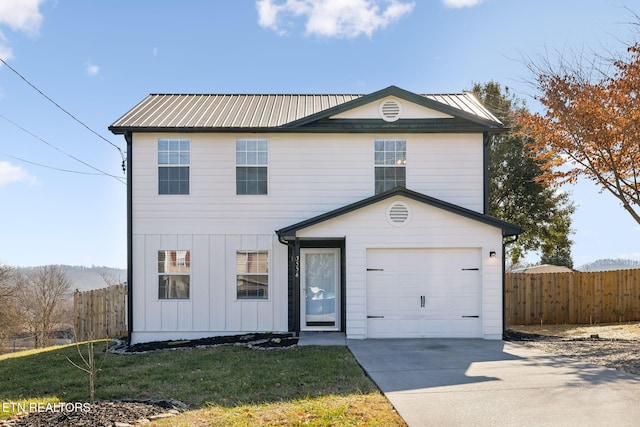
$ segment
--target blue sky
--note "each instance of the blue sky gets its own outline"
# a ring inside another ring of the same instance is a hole
[[[125,150],[124,138],[110,134],[106,128],[149,93],[368,93],[393,85],[419,93],[459,92],[471,88],[474,82],[496,81],[509,87],[535,110],[527,80],[531,77],[520,58],[545,51],[620,50],[633,35],[632,1],[547,0],[525,1],[503,0],[269,0],[171,1],[145,0],[0,0],[0,58],[79,121],[55,106],[6,66],[0,67],[0,263],[24,266],[51,264],[126,266],[126,190],[119,149]],[[628,258],[640,260],[640,228],[612,197],[601,193],[588,183],[569,188],[579,209],[574,217],[573,256],[576,266],[601,258]]]

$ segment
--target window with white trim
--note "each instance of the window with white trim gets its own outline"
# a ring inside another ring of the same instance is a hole
[[[237,299],[268,299],[269,270],[269,258],[268,251],[242,250],[236,252],[237,290]]]
[[[159,291],[158,295],[159,299],[189,299],[190,295],[190,250],[160,250],[158,253],[158,259]]]
[[[158,139],[158,191],[160,195],[175,194],[183,195],[189,194],[190,139]]]
[[[406,186],[406,139],[375,139],[374,143],[375,185],[375,195],[399,186]]]
[[[236,194],[241,195],[262,195],[267,194],[268,172],[268,139],[248,138],[236,140]]]

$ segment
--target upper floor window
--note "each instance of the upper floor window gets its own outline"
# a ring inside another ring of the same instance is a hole
[[[236,191],[238,195],[250,195],[267,194],[268,170],[268,143],[267,139],[236,139]]]
[[[374,148],[375,170],[375,193],[378,194],[398,186],[406,186],[406,139],[375,139]]]
[[[158,188],[159,194],[189,194],[189,187],[190,141],[187,139],[158,139]]]

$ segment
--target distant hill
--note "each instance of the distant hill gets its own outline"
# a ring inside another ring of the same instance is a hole
[[[120,269],[101,266],[92,266],[90,267],[80,266],[58,265],[67,275],[72,284],[70,289],[74,292],[77,288],[80,291],[84,291],[108,287],[107,282],[103,279],[102,275],[117,283],[124,283],[127,279],[127,271],[124,269]],[[18,267],[17,270],[26,273],[34,270],[40,267]]]
[[[633,269],[640,268],[640,261],[638,261],[627,259],[601,259],[581,266],[576,270],[583,271],[605,271],[614,270]]]

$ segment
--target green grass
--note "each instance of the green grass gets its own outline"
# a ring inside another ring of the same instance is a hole
[[[200,419],[204,424],[241,425],[271,425],[279,423],[283,425],[329,425],[328,420],[339,420],[339,425],[349,425],[348,418],[356,425],[402,425],[402,421],[364,373],[346,347],[303,347],[284,350],[260,351],[237,346],[215,348],[168,351],[129,355],[107,355],[96,378],[96,399],[148,398],[157,399],[177,399],[198,410],[170,420],[170,424],[197,425]],[[67,357],[80,363],[76,347],[72,345],[48,351],[22,353],[0,356],[0,402],[17,402],[25,400],[74,402],[89,400],[88,375],[67,362]],[[103,354],[96,354],[96,361],[101,362]],[[96,353],[103,348],[101,344],[96,344]],[[0,419],[11,414],[0,412]]]

